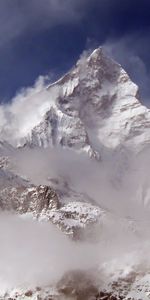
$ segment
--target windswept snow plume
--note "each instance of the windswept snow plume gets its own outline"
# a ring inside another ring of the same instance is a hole
[[[57,87],[52,88],[51,95],[47,91],[45,83],[48,78],[40,76],[33,87],[24,89],[18,93],[18,94],[13,100],[12,98],[11,104],[4,104],[0,106],[0,133],[1,139],[7,140],[11,143],[15,145],[21,144],[25,141],[25,137],[27,137],[30,133],[32,128],[37,125],[45,114],[50,108],[54,103],[58,94],[58,90]]]

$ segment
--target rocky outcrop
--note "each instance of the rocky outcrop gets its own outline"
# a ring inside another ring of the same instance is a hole
[[[50,210],[58,209],[60,205],[59,202],[56,192],[51,188],[48,186],[39,185],[41,186],[36,186],[22,187],[24,186],[9,188],[8,187],[0,191],[0,207],[2,210],[6,210],[10,211],[12,210],[20,214],[31,213],[37,217],[43,212],[47,212]]]
[[[51,211],[42,217],[46,217],[49,219],[55,224],[64,232],[72,236],[73,238],[78,239],[83,239],[84,235],[84,230],[89,228],[91,231],[94,225],[99,223],[104,214],[104,211],[102,210],[97,206],[95,206],[89,203],[75,202],[71,202],[63,206],[59,208],[61,209]]]
[[[93,225],[98,223],[104,212],[98,207],[89,203],[75,202],[71,202],[67,204],[62,204],[62,203],[54,189],[49,186],[40,185],[38,186],[30,185],[32,186],[7,187],[1,190],[0,191],[0,209],[3,211],[13,212],[18,213],[24,216],[24,217],[29,216],[40,221],[49,221],[53,223],[65,233],[68,234],[74,238],[80,239],[84,232],[84,228],[92,228]]]

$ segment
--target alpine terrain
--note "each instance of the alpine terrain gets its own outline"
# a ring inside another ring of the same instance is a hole
[[[0,127],[0,204],[1,214],[12,215],[28,223],[28,220],[55,227],[74,249],[79,248],[68,267],[65,267],[59,279],[52,282],[50,278],[40,284],[16,283],[14,287],[2,289],[1,282],[5,274],[5,270],[0,270],[0,299],[18,300],[22,299],[41,300],[71,299],[76,300],[108,300],[127,299],[138,300],[150,299],[150,261],[149,257],[150,245],[150,183],[149,179],[150,139],[150,110],[141,104],[138,88],[121,66],[106,55],[105,51],[100,47],[89,55],[83,54],[72,69],[56,82],[42,87],[34,96],[34,101],[38,101],[34,109],[25,116],[27,121],[23,122],[13,131],[15,117],[12,106],[4,108],[5,115],[9,112],[10,120]],[[55,236],[49,236],[50,241],[53,246]],[[72,263],[78,259],[79,251],[79,263]],[[60,266],[57,264],[58,272]]]

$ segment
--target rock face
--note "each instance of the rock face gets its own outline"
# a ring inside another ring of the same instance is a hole
[[[99,222],[101,217],[103,217],[104,212],[97,206],[92,205],[89,203],[75,202],[71,202],[61,207],[60,209],[54,210],[46,214],[46,217],[52,220],[53,224],[55,224],[64,232],[70,235],[74,238],[78,240],[79,239],[83,239],[84,235],[84,229],[90,228]],[[44,217],[45,219],[45,214]]]
[[[42,186],[44,185],[37,186],[31,185],[26,187],[24,186],[10,187],[6,187],[0,191],[0,207],[1,211],[5,211],[19,213],[25,217],[29,216],[40,221],[49,221],[53,223],[65,233],[75,238],[79,239],[83,230],[88,226],[91,226],[97,223],[100,218],[103,214],[103,212],[100,208],[90,204],[90,203],[75,202],[71,202],[65,205],[63,205],[59,199],[57,194],[54,189],[48,186]]]
[[[34,186],[30,185],[32,186],[24,187],[25,186],[13,187],[14,188],[8,187],[0,191],[0,207],[1,209],[10,211],[13,210],[16,212],[21,213],[19,214],[31,213],[37,217],[42,213],[50,211],[48,210],[58,209],[59,207],[59,201],[57,195],[53,189],[52,189],[48,186]]]

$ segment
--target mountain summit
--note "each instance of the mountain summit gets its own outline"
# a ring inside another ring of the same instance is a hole
[[[103,48],[98,48],[92,52],[89,56],[85,52],[80,58],[71,70],[56,82],[48,86],[43,86],[38,89],[33,90],[31,94],[23,95],[26,100],[18,98],[13,102],[2,110],[2,124],[0,130],[0,140],[6,140],[14,145],[27,145],[31,147],[37,147],[59,146],[68,147],[83,152],[87,152],[90,156],[99,159],[102,148],[113,149],[124,146],[140,152],[150,141],[150,111],[140,103],[138,93],[138,88],[121,66],[106,55]]]
[[[101,146],[113,149],[121,145],[133,148],[140,151],[145,145],[150,142],[150,111],[139,102],[138,93],[138,87],[133,83],[128,75],[121,66],[106,55],[102,48],[97,48],[90,56],[82,55],[72,70],[55,83],[49,86],[47,89],[50,101],[49,109],[46,112],[33,128],[26,138],[27,144],[33,147],[38,146],[43,147],[59,145],[66,147],[71,147],[81,151],[86,151],[91,156],[99,157]],[[57,90],[57,96],[53,96],[54,89]]]

